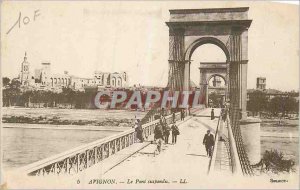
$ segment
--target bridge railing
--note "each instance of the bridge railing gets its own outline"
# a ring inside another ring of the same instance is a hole
[[[234,138],[230,121],[229,114],[226,114],[226,121],[223,123],[227,125],[228,135],[227,139],[229,144],[230,162],[231,170],[233,174],[242,174],[242,170],[240,160],[239,160],[237,148],[236,143]],[[214,168],[216,160],[216,154],[218,146],[218,140],[220,135],[223,136],[220,133],[220,128],[222,124],[222,114],[225,114],[221,112],[218,122],[216,130],[215,139],[215,145],[213,148],[213,154],[209,162],[208,173],[209,173],[212,171],[214,171]]]
[[[239,158],[236,144],[235,139],[233,135],[232,128],[230,120],[229,114],[227,114],[226,121],[227,126],[228,130],[229,147],[230,153],[231,165],[232,173],[237,174],[242,174],[242,170],[241,165]]]
[[[126,131],[92,142],[75,148],[59,154],[50,157],[33,163],[23,167],[18,170],[26,175],[33,176],[61,175],[69,175],[73,174],[78,173],[92,166],[113,155],[119,151],[134,144],[135,142],[135,129],[132,128]],[[159,119],[156,120],[151,116],[148,122],[142,125],[143,130],[143,134],[146,139],[152,134],[153,134],[156,123],[159,123]],[[166,121],[171,124],[173,117],[172,119],[172,114],[166,117]],[[180,120],[180,113],[175,113],[175,120]]]
[[[205,107],[205,105],[198,105],[200,106],[192,107],[190,109],[190,115],[193,115],[201,110],[203,110]]]

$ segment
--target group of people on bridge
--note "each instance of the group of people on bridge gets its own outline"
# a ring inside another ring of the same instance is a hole
[[[154,131],[154,140],[156,143],[158,152],[160,152],[163,143],[168,144],[169,144],[169,137],[171,132],[172,134],[172,144],[176,144],[177,140],[177,136],[180,134],[178,126],[176,124],[175,112],[173,112],[172,115],[172,123],[170,124],[167,123],[164,113],[160,115],[159,123],[156,124]]]
[[[169,137],[171,133],[172,135],[172,144],[176,144],[177,140],[177,137],[180,133],[177,125],[176,124],[176,116],[174,111],[172,114],[172,123],[170,124],[167,123],[166,118],[164,112],[161,112],[159,118],[159,123],[156,123],[154,131],[154,140],[156,143],[158,147],[158,151],[160,152],[161,151],[161,147],[164,141],[165,144],[169,144]],[[138,118],[135,124],[135,142],[144,142],[143,130],[141,122]],[[180,112],[181,121],[185,119],[185,114],[184,110]]]
[[[176,115],[174,111],[172,114],[172,121],[169,125],[167,122],[164,112],[161,112],[159,116],[159,122],[155,124],[154,135],[154,142],[156,142],[158,152],[161,152],[161,148],[163,144],[169,144],[169,137],[171,133],[172,135],[172,144],[176,144],[177,140],[177,136],[180,134],[178,126],[176,124]],[[208,130],[203,139],[203,146],[204,144],[206,149],[207,155],[208,157],[212,157],[213,148],[215,144],[215,140],[213,135],[210,130]],[[143,131],[143,129],[141,123],[139,119],[137,119],[136,128],[135,126],[136,138],[136,142],[137,140],[140,142],[144,142]],[[227,110],[223,108],[221,114],[222,120],[226,121]],[[181,109],[180,114],[181,121],[185,120],[185,111]],[[212,109],[211,112],[211,120],[215,119],[214,109]]]

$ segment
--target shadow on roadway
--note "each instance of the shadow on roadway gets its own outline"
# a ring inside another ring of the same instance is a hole
[[[207,157],[207,155],[203,155],[193,154],[185,154],[191,156],[196,156]]]

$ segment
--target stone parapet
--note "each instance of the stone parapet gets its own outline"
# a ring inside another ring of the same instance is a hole
[[[170,20],[173,21],[205,21],[226,20],[230,20],[237,19],[244,20],[248,18],[248,12],[249,8],[247,7],[240,7],[236,8],[220,8],[200,9],[180,9],[170,10],[170,14],[171,16]]]

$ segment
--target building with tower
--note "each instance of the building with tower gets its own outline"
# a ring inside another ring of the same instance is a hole
[[[298,95],[299,97],[299,92],[285,92],[275,89],[267,88],[266,85],[266,78],[264,77],[258,77],[256,80],[256,89],[248,89],[247,92],[247,101],[250,101],[250,99],[255,98],[255,94],[259,92],[265,94],[265,96],[269,102],[272,98],[277,97],[292,97],[299,101]]]
[[[264,77],[258,77],[256,81],[256,89],[259,90],[265,90],[266,88],[266,78]]]
[[[21,69],[18,79],[19,77],[19,80],[21,84],[22,85],[26,86],[34,84],[35,80],[34,82],[34,76],[31,74],[30,69],[30,64],[27,60],[27,53],[25,52],[24,60],[23,61],[21,65]]]
[[[45,62],[41,63],[41,68],[35,69],[34,71],[34,75],[31,74],[30,69],[30,64],[27,60],[27,56],[26,51],[24,59],[21,65],[22,66],[21,71],[19,75],[19,81],[21,82],[21,86],[23,90],[47,90],[59,92],[62,91],[62,88],[71,88],[74,90],[83,91],[87,88],[121,88],[128,87],[128,76],[126,72],[113,72],[113,73],[97,71],[94,72],[94,76],[90,78],[85,78],[71,75],[65,70],[63,74],[51,73],[51,62]]]

